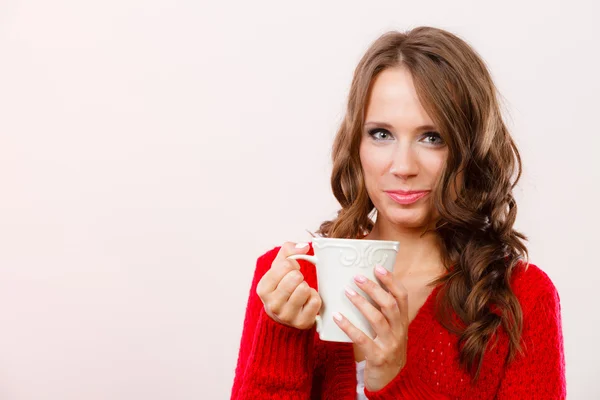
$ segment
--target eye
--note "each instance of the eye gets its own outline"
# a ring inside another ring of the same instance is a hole
[[[389,140],[390,139],[385,139],[391,137],[391,133],[387,130],[382,128],[375,128],[368,131],[368,134],[372,137],[377,141],[385,140]],[[379,132],[382,135],[376,136]]]
[[[445,144],[444,140],[442,139],[440,134],[436,132],[427,132],[423,134],[423,138],[422,140],[426,143],[435,146],[441,146]]]

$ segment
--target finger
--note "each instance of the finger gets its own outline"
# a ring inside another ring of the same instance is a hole
[[[320,311],[322,306],[322,301],[318,293],[315,289],[311,288],[309,298],[302,308],[297,318],[296,322],[300,329],[307,329],[311,327],[315,324],[316,317]]]
[[[304,279],[303,275],[299,271],[293,270],[286,274],[281,280],[274,291],[267,295],[267,299],[266,303],[272,313],[278,314],[282,311],[285,304],[298,286]]]
[[[288,260],[287,257],[297,254],[303,254],[307,253],[310,247],[308,243],[285,242],[281,247],[277,255],[274,260],[272,265],[275,266],[280,265],[285,262],[290,262],[300,270],[300,266],[297,260]]]
[[[283,315],[289,310],[295,315],[299,313],[303,306],[308,300],[310,296],[311,292],[311,287],[305,282],[307,281],[302,281],[295,289],[284,306],[281,315]]]
[[[281,281],[289,272],[294,271],[298,271],[300,268],[296,268],[292,262],[294,260],[285,261],[278,266],[273,265],[271,269],[266,272],[257,285],[257,293],[262,297],[271,293],[277,288]]]
[[[357,328],[345,317],[339,313],[334,313],[334,319],[335,323],[340,327],[352,341],[361,351],[365,356],[368,359],[375,357],[378,350],[378,347],[372,339],[367,336],[364,332]]]
[[[394,296],[385,290],[378,284],[359,274],[355,279],[357,286],[367,294],[380,308],[380,312],[387,323],[389,330],[385,331],[378,335],[382,340],[387,341],[404,336],[406,328],[403,319],[406,315],[401,313],[398,303]],[[374,330],[378,327],[373,326]]]
[[[290,242],[286,242],[281,247],[277,255],[273,261],[270,269],[266,272],[257,285],[257,293],[262,298],[274,291],[283,277],[289,272],[293,270],[300,270],[300,264],[295,260],[290,260],[285,257],[294,254],[302,254],[308,251],[309,245],[301,248],[295,248],[296,243]]]
[[[301,315],[310,319],[314,319],[321,310],[322,304],[322,300],[317,291],[313,287],[310,290],[310,295],[308,300],[303,306],[301,311]]]
[[[364,316],[368,321],[379,339],[385,343],[389,342],[397,336],[392,331],[386,316],[369,302],[366,298],[359,294],[351,288],[347,286],[346,291],[346,296]]]
[[[406,331],[408,328],[408,292],[401,282],[393,279],[392,274],[384,268],[380,266],[375,266],[375,275],[394,298],[400,314],[400,320],[395,319],[391,320],[388,319],[391,327],[394,332]]]

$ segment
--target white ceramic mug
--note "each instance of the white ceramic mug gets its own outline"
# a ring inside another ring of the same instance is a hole
[[[360,274],[375,282],[380,283],[374,274],[374,267],[379,264],[392,273],[400,242],[394,241],[328,238],[318,237],[313,239],[314,256],[300,254],[287,257],[289,259],[299,259],[308,261],[314,264],[316,268],[318,284],[318,292],[322,300],[323,306],[320,314],[316,319],[316,327],[321,340],[337,342],[353,342],[350,338],[340,329],[333,319],[333,314],[339,312],[373,340],[375,333],[369,322],[345,295],[345,287],[351,287],[358,293],[362,295],[378,309],[380,308],[366,293],[360,290],[354,282],[354,276]]]

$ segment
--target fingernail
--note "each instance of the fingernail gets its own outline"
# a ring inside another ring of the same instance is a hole
[[[295,248],[299,249],[308,246],[308,243],[297,243],[295,246]]]
[[[333,314],[333,316],[337,321],[341,322],[342,320],[342,315],[338,312],[337,312]]]
[[[367,279],[367,278],[362,275],[357,275],[354,277],[355,281],[356,281],[360,283],[365,283]]]
[[[380,265],[377,265],[376,268],[375,268],[378,273],[382,275],[386,275],[388,271]]]
[[[354,290],[349,287],[346,287],[345,289],[346,293],[350,296],[355,296],[357,294]]]

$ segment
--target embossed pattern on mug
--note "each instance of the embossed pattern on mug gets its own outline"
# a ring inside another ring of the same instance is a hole
[[[387,245],[379,243],[377,245],[369,244],[361,248],[360,254],[353,245],[338,243],[322,243],[315,241],[314,246],[321,249],[329,247],[332,248],[339,248],[339,261],[343,266],[364,268],[373,267],[377,264],[384,264],[388,258],[387,250],[398,251],[397,245],[391,244]]]

